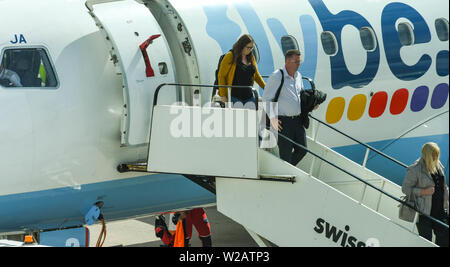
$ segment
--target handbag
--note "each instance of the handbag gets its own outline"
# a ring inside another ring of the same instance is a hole
[[[409,222],[413,222],[416,215],[417,206],[416,203],[415,198],[413,193],[411,193],[410,197],[404,196],[400,197],[402,201],[409,205],[409,206],[406,205],[402,203],[398,205],[399,209],[399,218],[402,220]],[[410,208],[413,207],[415,208]]]

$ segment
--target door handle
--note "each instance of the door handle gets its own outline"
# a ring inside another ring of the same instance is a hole
[[[153,41],[154,40],[161,36],[161,34],[156,34],[158,35],[153,35],[150,37],[139,46],[139,47],[141,51],[145,62],[146,68],[146,77],[151,77],[155,76],[154,71],[151,66],[150,61],[148,54],[146,50],[148,47]]]

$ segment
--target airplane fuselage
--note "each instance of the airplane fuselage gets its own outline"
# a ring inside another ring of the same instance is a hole
[[[150,110],[152,101],[146,98],[161,82],[198,82],[202,84],[213,84],[219,56],[229,50],[241,34],[250,33],[255,39],[258,55],[258,67],[262,75],[268,75],[284,65],[283,51],[288,40],[296,44],[303,54],[300,72],[305,76],[313,78],[318,89],[327,92],[328,98],[313,115],[326,122],[408,164],[419,157],[422,143],[433,141],[441,145],[441,160],[448,174],[448,2],[439,0],[427,1],[305,1],[287,0],[275,3],[271,1],[143,1],[150,7],[130,1],[123,1],[116,10],[120,17],[117,28],[102,29],[115,26],[114,18],[105,8],[114,8],[117,3],[94,4],[91,13],[83,1],[57,0],[36,1],[0,1],[0,59],[3,67],[26,69],[19,63],[21,54],[26,50],[41,59],[41,68],[33,61],[35,73],[39,68],[38,84],[21,87],[10,87],[5,83],[0,88],[0,232],[28,229],[46,229],[83,224],[84,215],[95,202],[104,201],[103,211],[106,218],[117,219],[179,208],[214,203],[215,196],[179,175],[130,173],[119,173],[116,168],[121,163],[146,161],[148,150],[148,128],[138,128],[150,118],[137,119],[135,111]],[[149,36],[143,36],[142,32],[163,35],[148,46],[149,58],[156,75],[150,77],[133,69],[146,67],[139,47],[132,47],[129,65],[123,66],[125,51],[119,51],[119,64],[111,47],[132,38],[146,40]],[[362,161],[365,149],[323,127],[318,136],[320,141],[356,161]],[[404,176],[404,169],[384,163],[378,156],[369,159],[367,166],[400,184]],[[192,102],[192,96],[179,90],[165,98]],[[140,31],[131,29],[146,28],[140,22],[150,18],[160,25]],[[166,56],[158,58],[153,50],[159,44],[168,51]],[[207,103],[211,97],[211,90],[201,90],[201,103]],[[142,10],[138,13],[128,14],[128,6]],[[113,31],[119,31],[135,33],[118,37]],[[447,39],[443,38],[440,30],[446,26]],[[175,29],[172,19],[181,21]],[[149,88],[143,86],[148,82],[156,86]]]

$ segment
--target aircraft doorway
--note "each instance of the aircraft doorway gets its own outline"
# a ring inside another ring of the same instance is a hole
[[[164,83],[176,82],[176,75],[172,57],[167,41],[158,23],[148,9],[143,5],[131,0],[124,1],[101,3],[97,4],[93,1],[87,4],[91,15],[102,32],[110,48],[110,54],[116,68],[116,73],[122,77],[124,102],[121,126],[121,146],[143,145],[149,142],[150,122],[154,91],[159,84]],[[165,104],[173,104],[180,98],[177,90],[162,92],[158,103]]]

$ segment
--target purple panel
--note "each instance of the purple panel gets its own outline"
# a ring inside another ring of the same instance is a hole
[[[448,98],[449,92],[449,85],[445,83],[440,83],[442,84],[437,85],[434,90],[431,101],[431,107],[434,109],[438,109],[442,107],[446,104]]]
[[[426,86],[421,86],[417,88],[416,89],[413,94],[411,100],[411,104],[410,104],[412,112],[417,112],[421,111],[425,107],[428,100],[429,92],[429,88]]]

